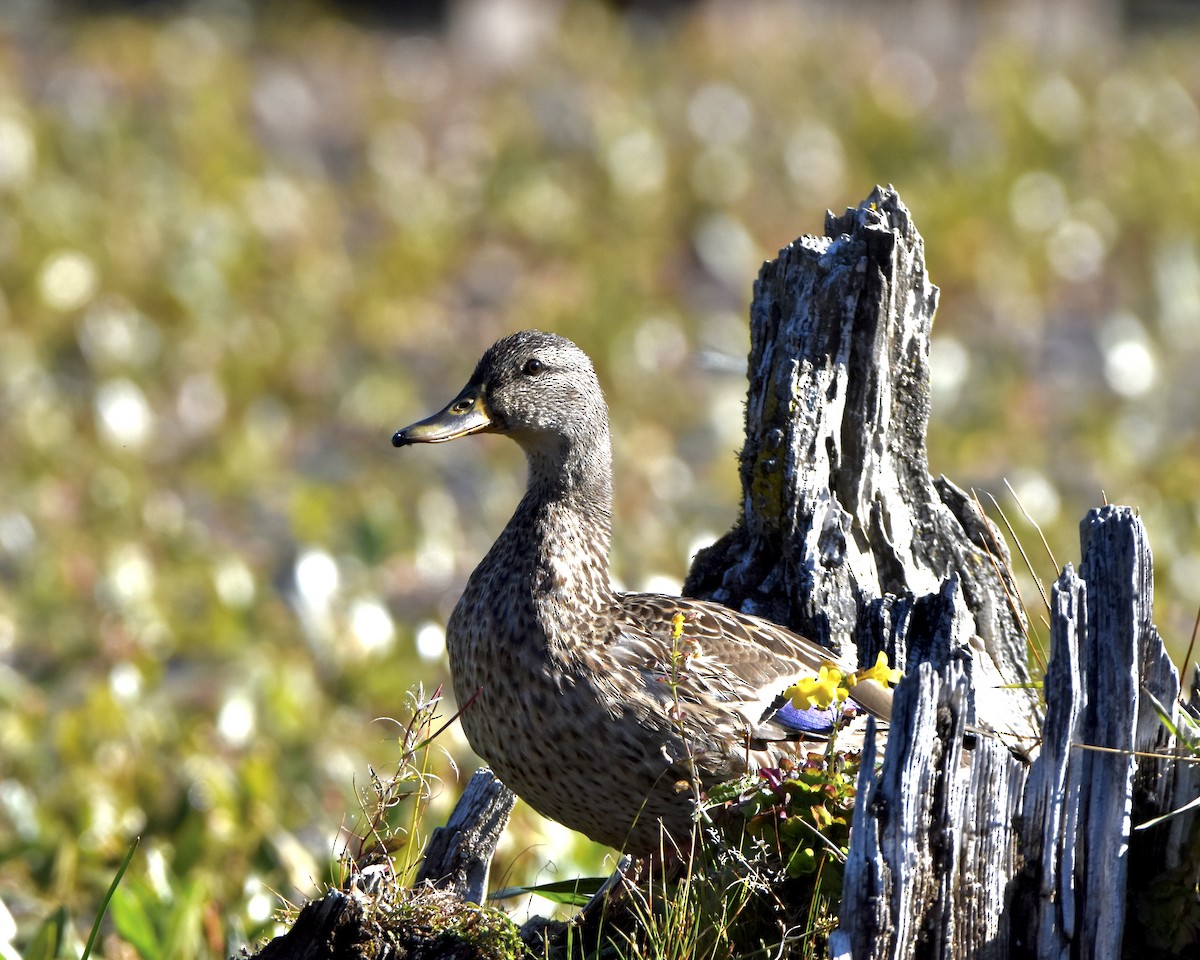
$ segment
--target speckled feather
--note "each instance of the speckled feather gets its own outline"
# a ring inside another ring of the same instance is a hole
[[[689,776],[688,752],[702,786],[711,786],[770,762],[805,733],[776,713],[783,689],[831,660],[830,652],[775,624],[704,600],[614,591],[607,571],[611,531],[612,471],[607,408],[590,360],[573,343],[555,335],[530,330],[501,339],[484,354],[466,388],[441,413],[396,433],[394,445],[441,442],[481,431],[508,434],[524,448],[529,466],[528,489],[509,523],[471,576],[448,624],[447,641],[455,695],[466,707],[461,722],[472,747],[510,788],[541,813],[602,842],[635,854],[651,854],[662,845],[660,824],[674,837],[684,837],[692,822],[690,793],[678,788]],[[872,683],[855,690],[865,707],[885,718],[890,710],[890,693]],[[667,682],[674,649],[689,653],[675,683]],[[676,614],[683,614],[682,639],[673,638]]]

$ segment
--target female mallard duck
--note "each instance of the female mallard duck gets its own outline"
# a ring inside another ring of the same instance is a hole
[[[480,432],[507,434],[522,446],[529,464],[528,489],[507,526],[471,576],[448,624],[447,643],[454,688],[468,741],[507,786],[541,813],[596,840],[639,856],[662,849],[662,827],[674,838],[685,838],[693,822],[690,783],[702,788],[734,778],[779,755],[779,742],[821,738],[833,728],[831,711],[797,711],[783,693],[801,677],[811,677],[830,661],[829,651],[775,624],[711,602],[653,594],[619,593],[610,584],[608,565],[612,498],[611,448],[606,403],[589,358],[573,343],[556,335],[526,330],[500,340],[485,352],[467,386],[443,411],[395,433],[392,444],[439,443]],[[867,680],[854,688],[855,700],[884,717],[890,708],[890,692]]]

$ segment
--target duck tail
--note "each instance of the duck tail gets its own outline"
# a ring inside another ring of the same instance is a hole
[[[880,720],[887,721],[891,719],[893,698],[893,690],[875,680],[863,679],[854,685],[851,691],[851,699],[862,708]]]

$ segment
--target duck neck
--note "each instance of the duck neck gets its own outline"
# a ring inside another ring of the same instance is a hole
[[[513,521],[528,524],[535,533],[537,545],[531,584],[540,617],[561,620],[582,609],[595,610],[611,603],[613,595],[608,566],[611,537],[612,490],[611,446],[606,428],[552,451],[526,447],[529,470],[529,487]]]

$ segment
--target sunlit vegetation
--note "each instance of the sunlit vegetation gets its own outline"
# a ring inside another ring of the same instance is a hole
[[[524,469],[510,445],[481,441],[416,459],[390,449],[391,431],[438,408],[458,391],[483,347],[505,332],[535,325],[567,334],[594,356],[613,409],[618,493],[615,570],[631,588],[682,580],[690,553],[735,520],[748,300],[759,262],[880,182],[896,184],[925,238],[929,271],[943,293],[935,332],[931,468],[995,496],[1019,526],[1006,477],[1063,562],[1077,557],[1076,520],[1103,497],[1140,506],[1158,559],[1159,626],[1180,652],[1200,600],[1200,245],[1200,76],[1194,31],[1031,46],[1001,20],[907,25],[793,3],[700,3],[663,21],[617,15],[598,3],[509,3],[466,3],[444,33],[388,33],[317,13],[255,18],[233,3],[219,13],[53,18],[29,2],[0,24],[0,956],[22,956],[43,920],[59,916],[67,944],[81,942],[133,837],[142,836],[113,914],[148,918],[122,957],[171,947],[174,958],[223,956],[271,931],[274,911],[336,880],[339,830],[352,829],[371,770],[394,767],[409,691],[445,680],[441,631],[461,584],[519,499]],[[493,873],[497,885],[531,884],[603,871],[605,852],[520,808]],[[441,822],[458,791],[448,754],[469,772],[473,763],[454,725],[431,755],[430,823]]]

